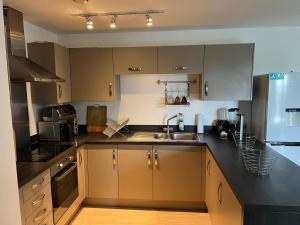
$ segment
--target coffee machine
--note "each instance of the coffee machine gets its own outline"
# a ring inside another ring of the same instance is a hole
[[[70,141],[74,139],[74,136],[78,134],[78,129],[77,116],[75,108],[69,104],[64,105],[59,105],[41,108],[39,111],[40,122],[39,120],[38,125],[39,136],[40,140],[49,141]]]
[[[238,108],[231,108],[229,109],[225,108],[221,108],[217,110],[217,118],[216,125],[215,129],[218,134],[221,138],[226,138],[230,137],[231,138],[234,133],[239,131],[239,126],[240,122],[238,112],[239,114],[240,109]]]

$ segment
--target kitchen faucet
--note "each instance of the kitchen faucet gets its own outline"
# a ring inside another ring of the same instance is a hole
[[[167,120],[167,128],[164,130],[167,130],[167,136],[168,138],[170,134],[170,130],[173,130],[173,128],[170,128],[169,122],[173,119],[178,117],[178,114],[175,115],[171,117]]]

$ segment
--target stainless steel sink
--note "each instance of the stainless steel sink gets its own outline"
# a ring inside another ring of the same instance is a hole
[[[185,140],[187,141],[198,140],[198,136],[194,133],[171,133],[170,135],[170,139],[173,140],[180,140],[184,141]]]
[[[168,139],[168,137],[166,133],[156,133],[152,135],[154,136],[153,137],[156,139]]]

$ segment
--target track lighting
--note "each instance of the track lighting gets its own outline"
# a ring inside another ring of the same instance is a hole
[[[153,25],[153,21],[152,17],[148,14],[147,13],[146,18],[147,24],[146,22],[147,26],[152,26]]]
[[[115,28],[117,27],[116,22],[117,15],[116,17],[116,15],[112,17],[110,24],[110,28],[114,29]]]
[[[94,23],[93,25],[92,17],[99,16],[112,16],[112,18],[110,22],[110,28],[114,29],[115,28],[117,27],[116,21],[117,17],[121,16],[140,15],[146,16],[146,25],[150,27],[154,25],[153,24],[152,14],[158,14],[165,13],[165,11],[163,10],[147,10],[143,11],[133,11],[113,12],[99,13],[95,12],[83,13],[75,14],[71,14],[72,16],[76,16],[84,18],[86,21],[87,30],[88,29],[90,30],[94,28]],[[72,0],[75,2],[85,2],[85,0]],[[86,2],[88,1],[90,0],[86,0]]]
[[[94,28],[94,24],[91,17],[86,17],[86,23],[87,29],[92,30]]]

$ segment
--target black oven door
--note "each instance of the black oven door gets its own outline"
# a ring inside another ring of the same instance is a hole
[[[75,200],[78,196],[78,184],[77,167],[77,163],[73,162],[64,169],[58,173],[53,177],[52,178],[51,182],[52,194],[52,201],[54,213],[54,217],[55,225],[57,222],[71,205]]]

